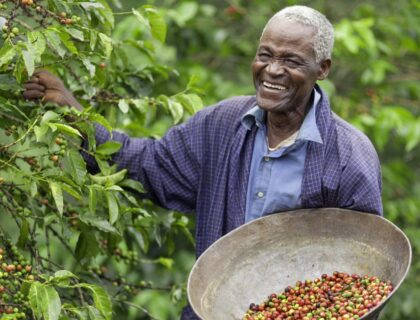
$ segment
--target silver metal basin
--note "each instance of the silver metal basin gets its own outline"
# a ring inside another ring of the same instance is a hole
[[[188,280],[188,299],[195,313],[203,319],[210,320],[242,319],[251,302],[260,303],[271,293],[282,292],[286,286],[293,285],[296,281],[316,278],[324,273],[331,274],[335,271],[365,275],[377,276],[384,280],[391,280],[395,288],[392,294],[383,302],[360,319],[375,319],[379,312],[396,291],[408,273],[411,261],[411,247],[408,239],[402,231],[391,222],[379,216],[355,211],[332,208],[323,209],[308,209],[285,212],[266,216],[246,224],[231,232],[218,240],[201,255],[193,267]]]

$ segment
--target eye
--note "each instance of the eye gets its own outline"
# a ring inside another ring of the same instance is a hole
[[[262,53],[258,53],[258,59],[262,61],[268,61],[271,57],[271,55],[269,53],[265,52],[260,52]]]
[[[300,62],[294,59],[290,58],[287,58],[283,59],[283,62],[288,66],[293,67],[297,67],[301,65]]]

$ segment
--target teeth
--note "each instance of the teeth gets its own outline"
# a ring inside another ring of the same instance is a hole
[[[286,90],[287,88],[283,86],[274,84],[264,81],[263,80],[263,85],[269,88],[280,90]]]

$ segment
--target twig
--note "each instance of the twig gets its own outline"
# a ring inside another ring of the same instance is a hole
[[[22,120],[6,113],[0,111],[0,115],[3,117],[7,118],[16,122],[22,123],[26,122]]]
[[[18,19],[15,18],[12,20],[23,26],[29,30],[31,31],[34,29],[31,26],[24,22]],[[9,15],[7,15],[0,13],[0,16],[5,18],[9,18]]]
[[[26,132],[19,138],[13,142],[10,143],[6,145],[0,147],[0,150],[7,149],[12,146],[16,144],[25,138],[32,130],[40,119],[40,117],[37,117],[34,122],[30,125]]]
[[[48,260],[47,258],[48,266],[50,269],[51,267],[51,255],[50,246],[49,235],[48,228],[45,229],[45,233],[47,248],[47,254]]]
[[[72,256],[77,262],[80,266],[81,265],[77,258],[76,257],[72,249],[67,243],[56,230],[55,230],[50,226],[46,227],[58,238],[65,248],[69,251]]]
[[[158,320],[158,318],[156,318],[152,315],[151,314],[148,310],[140,306],[130,302],[122,300],[116,299],[114,299],[114,301],[122,303],[134,308],[140,310],[148,316],[149,316],[150,319],[154,320]]]

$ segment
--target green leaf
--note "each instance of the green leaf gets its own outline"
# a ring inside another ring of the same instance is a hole
[[[54,288],[47,286],[37,281],[32,283],[29,293],[29,302],[32,309],[34,313],[37,318],[41,318],[41,317],[45,320],[58,320],[61,312],[61,302],[58,294]]]
[[[41,57],[45,50],[46,46],[46,41],[42,33],[38,31],[30,31],[32,32],[27,32],[27,35],[28,43],[30,43],[33,49],[34,58],[35,62],[39,62]]]
[[[76,275],[69,271],[65,270],[60,270],[55,272],[52,280],[50,281],[52,282],[56,285],[63,287],[65,287],[69,286],[71,278],[72,279],[78,279],[78,277]]]
[[[173,11],[171,15],[177,24],[182,27],[190,20],[195,17],[199,9],[199,5],[195,2],[191,1],[187,1],[182,3]]]
[[[61,185],[63,190],[64,191],[66,192],[73,197],[78,200],[82,200],[82,195],[75,189],[71,186],[67,184],[64,183]]]
[[[152,36],[156,39],[163,43],[165,42],[167,29],[166,24],[163,18],[155,8],[146,5],[145,10],[146,13],[150,24]]]
[[[105,57],[108,58],[110,57],[112,50],[112,41],[110,37],[103,33],[99,33],[99,35],[100,43],[104,50]]]
[[[33,55],[27,51],[26,50],[22,50],[22,55],[25,65],[28,75],[28,77],[32,76],[33,73],[35,68],[34,59]]]
[[[165,95],[161,95],[158,97],[158,101],[162,103],[165,108],[169,110],[174,120],[175,124],[179,122],[181,119],[183,114],[183,110],[182,105],[178,102],[172,100],[166,96]]]
[[[419,119],[415,122],[413,122],[409,128],[407,136],[407,141],[406,146],[405,148],[407,152],[409,152],[415,148],[420,142],[420,119]]]
[[[101,287],[96,285],[84,283],[82,283],[75,286],[73,287],[79,287],[84,288],[90,290],[92,295],[95,307],[96,307],[105,318],[107,320],[111,320],[112,316],[112,306],[110,298],[106,291]]]
[[[83,41],[84,41],[84,36],[83,32],[77,29],[73,28],[65,28],[65,30],[69,35],[78,40]]]
[[[96,67],[92,64],[88,58],[83,58],[81,59],[83,64],[89,73],[89,74],[92,79],[95,75]]]
[[[66,52],[64,48],[61,45],[61,41],[60,37],[55,31],[51,30],[45,30],[44,33],[44,35],[47,40],[47,42],[60,57],[63,58]]]
[[[145,193],[146,191],[143,186],[139,181],[130,179],[126,179],[119,183],[120,186],[124,188],[124,187],[129,188],[140,193]]]
[[[34,127],[34,131],[36,138],[37,142],[42,142],[49,129],[49,126],[47,125],[42,125],[40,126],[36,126]]]
[[[169,109],[174,120],[175,125],[176,124],[182,119],[183,113],[184,111],[182,106],[179,102],[172,100],[170,100],[169,107]]]
[[[145,27],[150,31],[150,25],[146,18],[137,10],[136,9],[132,9],[132,11],[137,20],[139,21],[141,25]]]
[[[77,136],[82,137],[81,133],[76,129],[70,126],[65,124],[55,123],[50,123],[48,124],[53,131],[53,132],[57,130],[57,129],[62,132],[73,136]]]
[[[95,122],[96,122],[100,124],[108,130],[108,132],[112,132],[112,127],[106,118],[99,114],[93,113],[94,114],[89,114],[89,120]]]
[[[95,189],[95,188],[89,186],[88,188],[89,190],[89,209],[92,214],[95,214],[96,210],[97,202],[97,193]]]
[[[129,110],[129,106],[128,102],[124,99],[120,99],[118,103],[118,106],[120,110],[124,113],[127,113]]]
[[[127,168],[113,174],[105,176],[93,175],[89,175],[93,182],[98,184],[100,185],[104,185],[108,184],[113,185],[118,183],[123,180],[127,172]]]
[[[15,48],[9,45],[3,45],[3,46],[0,50],[0,68],[4,65],[8,65],[8,63],[12,61],[12,60],[16,54],[16,52]]]
[[[43,116],[41,120],[41,124],[47,123],[53,120],[60,118],[60,115],[54,112],[49,110]]]
[[[75,181],[78,185],[82,185],[86,179],[87,173],[86,165],[84,160],[80,153],[74,150],[69,150],[66,159],[66,161],[69,165],[72,174],[71,174]]]
[[[115,153],[119,151],[121,147],[121,143],[114,141],[108,141],[104,143],[98,146],[97,145],[96,153],[103,155],[110,155]]]
[[[174,261],[173,259],[168,258],[160,257],[158,261],[159,261],[159,263],[168,269],[171,269],[173,265]]]
[[[93,215],[82,215],[84,216],[80,216],[80,220],[87,224],[96,228],[104,232],[111,233],[113,233],[119,235],[119,233],[117,229],[111,225],[108,221],[104,220],[100,220],[97,216]]]
[[[143,252],[147,253],[149,246],[150,243],[148,234],[144,229],[140,227],[136,227],[136,229],[129,227],[129,229],[140,247],[143,251]]]
[[[188,94],[188,96],[192,102],[193,107],[194,109],[194,113],[202,109],[204,106],[202,99],[196,94]]]
[[[59,33],[58,32],[61,41],[70,52],[74,54],[78,54],[78,51],[74,43],[71,39],[69,35],[63,31],[60,30]]]
[[[76,257],[79,261],[85,258],[85,259],[89,259],[92,257],[96,256],[98,253],[98,246],[96,238],[94,232],[90,231],[84,231],[80,233],[76,246],[75,251],[75,253]]]
[[[109,221],[112,226],[118,219],[119,217],[119,206],[116,197],[114,193],[110,191],[108,191],[107,193],[106,191],[106,196],[109,212]]]
[[[23,220],[20,228],[20,232],[19,237],[17,242],[17,246],[20,248],[24,248],[29,238],[29,222],[28,224],[27,220]]]
[[[79,320],[85,320],[87,319],[87,315],[86,310],[81,310],[67,303],[66,303],[62,305],[62,309],[66,311],[64,312],[71,313],[77,316]],[[59,319],[62,320],[68,320],[66,319]],[[72,317],[71,319],[73,319]],[[102,318],[101,320],[103,320]]]
[[[30,188],[30,193],[31,197],[35,197],[37,195],[38,191],[38,187],[36,181],[31,181]]]
[[[79,2],[81,3],[77,3],[81,6],[86,10],[97,9],[103,9],[105,8],[102,4],[93,2]]]
[[[63,198],[62,189],[60,184],[56,182],[50,181],[49,184],[52,194],[53,197],[59,213],[61,217],[63,213]]]
[[[101,314],[99,310],[92,306],[88,306],[87,308],[88,316],[89,318],[87,319],[86,317],[82,319],[84,320],[105,320],[104,316]]]

